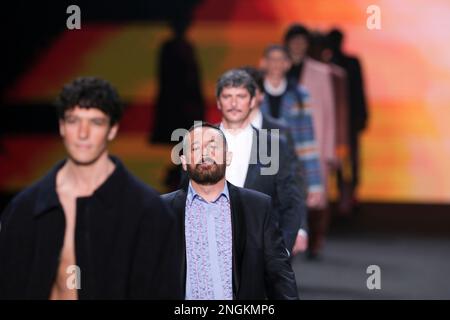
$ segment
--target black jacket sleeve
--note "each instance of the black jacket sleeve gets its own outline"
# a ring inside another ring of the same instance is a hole
[[[301,162],[298,158],[295,149],[295,144],[290,130],[286,129],[284,132],[284,136],[286,137],[287,147],[287,151],[289,158],[288,163],[290,163],[293,169],[294,173],[294,178],[297,184],[300,194],[299,212],[300,218],[300,228],[308,231],[307,214],[307,208],[306,204],[307,194],[307,186],[305,172]]]
[[[290,159],[287,144],[284,139],[279,139],[279,170],[276,176],[276,194],[278,198],[279,208],[279,226],[281,231],[287,248],[291,251],[295,242],[296,236],[306,213],[304,205],[304,201],[302,201],[301,191],[296,177],[295,168],[296,170],[295,162],[289,161]]]
[[[269,299],[284,300],[298,300],[298,294],[295,276],[289,260],[289,255],[282,241],[281,235],[273,220],[274,218],[270,211],[272,207],[269,200],[265,215],[264,226],[264,247],[265,281],[266,292]]]
[[[0,300],[5,299],[22,299],[26,297],[25,291],[30,263],[29,257],[31,257],[33,253],[30,240],[33,233],[25,213],[31,210],[31,206],[21,206],[17,202],[15,197],[3,212],[0,219]]]

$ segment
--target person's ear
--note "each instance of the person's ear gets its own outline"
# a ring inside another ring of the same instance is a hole
[[[232,160],[233,154],[231,151],[227,151],[229,152],[226,152],[226,165],[228,166],[230,165]]]
[[[108,141],[112,141],[116,137],[119,127],[119,126],[116,122],[116,124],[112,126],[109,130],[108,137],[107,136],[108,140]]]
[[[222,107],[220,102],[218,97],[216,100],[218,110],[222,111]]]
[[[254,109],[256,105],[256,92],[255,95],[251,98],[250,103],[250,109]]]
[[[181,155],[180,158],[183,170],[186,171],[187,171],[187,164],[186,157],[185,155]]]

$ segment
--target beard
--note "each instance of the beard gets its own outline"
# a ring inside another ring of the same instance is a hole
[[[187,164],[187,172],[190,179],[201,185],[211,185],[215,184],[225,177],[226,164],[218,164],[214,161],[210,159],[206,159],[201,163],[195,165]]]

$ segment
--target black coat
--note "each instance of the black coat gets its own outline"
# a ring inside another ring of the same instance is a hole
[[[232,237],[232,278],[234,299],[288,299],[293,300],[298,298],[295,275],[290,264],[288,254],[285,248],[279,229],[275,226],[270,197],[262,193],[237,187],[228,182],[231,205]],[[184,289],[186,285],[186,260],[184,228],[185,209],[187,194],[187,187],[162,196],[168,207],[172,209],[178,218],[181,231],[179,235],[179,253],[182,259],[182,271],[179,278]]]
[[[295,176],[299,189],[301,197],[301,203],[298,203],[299,213],[301,220],[300,227],[305,230],[309,229],[308,228],[307,217],[307,208],[306,203],[307,191],[307,187],[306,178],[304,173],[304,169],[300,161],[297,156],[295,149],[295,144],[293,139],[292,134],[288,127],[276,119],[267,115],[262,114],[263,120],[261,129],[272,130],[276,129],[279,130],[280,136],[286,140],[287,144],[287,154],[288,158],[285,163],[291,164],[294,168]]]
[[[270,164],[265,165],[263,160],[259,156],[259,152],[253,150],[261,150],[261,137],[258,130],[254,128],[252,147],[252,154],[258,154],[257,160],[249,164],[245,181],[244,188],[255,190],[271,196],[273,205],[273,213],[281,231],[287,248],[291,251],[294,245],[298,230],[302,225],[302,220],[304,217],[305,202],[297,179],[296,168],[296,162],[292,160],[287,142],[281,138],[279,140],[279,169],[277,173],[273,175],[266,175],[262,174],[261,169],[265,167],[270,167]],[[271,135],[267,134],[267,149],[271,151]]]
[[[110,157],[117,166],[108,179],[89,197],[81,197],[76,199],[76,211],[75,249],[76,263],[81,271],[81,287],[78,291],[78,299],[140,299],[183,298],[182,292],[178,282],[174,280],[173,274],[179,274],[180,263],[171,252],[175,239],[176,227],[174,218],[165,207],[157,193],[139,181],[127,171],[118,159]],[[65,162],[61,162],[55,167],[44,178],[15,197],[2,215],[0,237],[0,299],[48,299],[56,275],[65,232],[65,216],[55,189],[56,174]]]

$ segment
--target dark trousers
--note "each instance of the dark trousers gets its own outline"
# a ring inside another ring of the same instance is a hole
[[[318,254],[322,250],[328,230],[330,222],[330,208],[318,210],[309,210],[308,215],[308,224],[309,228],[308,235],[308,251],[313,254]]]

